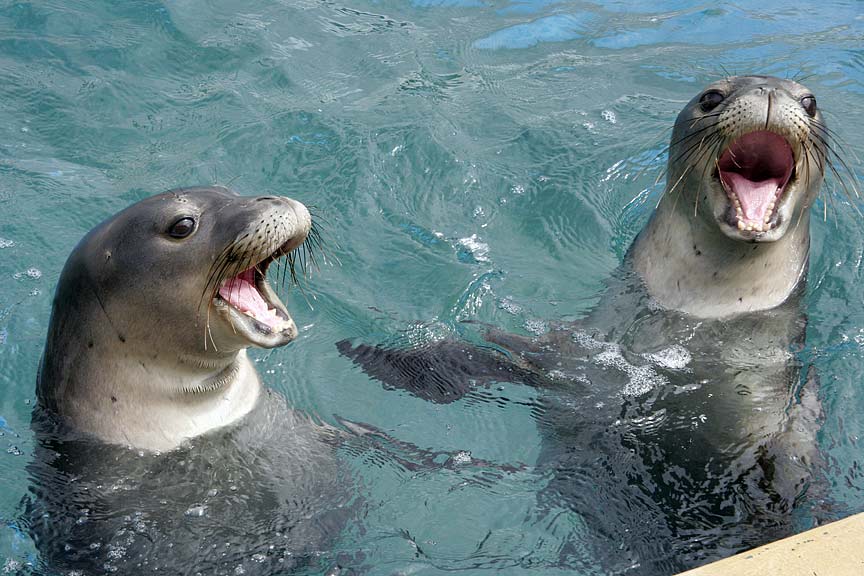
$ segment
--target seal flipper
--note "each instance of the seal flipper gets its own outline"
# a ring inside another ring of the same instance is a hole
[[[545,379],[542,374],[509,358],[503,353],[491,348],[478,347],[468,343],[452,340],[438,341],[411,348],[390,348],[360,344],[353,348],[350,341],[344,340],[335,344],[340,353],[349,358],[367,374],[383,383],[386,388],[404,390],[422,399],[441,404],[451,403],[463,397],[477,387],[504,382],[524,384],[535,387],[540,386]]]

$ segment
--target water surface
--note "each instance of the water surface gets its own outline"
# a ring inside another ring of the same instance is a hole
[[[514,402],[437,405],[385,389],[337,354],[334,343],[345,338],[381,339],[403,331],[418,339],[460,332],[462,320],[477,320],[525,334],[543,330],[546,320],[576,318],[588,310],[652,209],[664,183],[653,184],[666,159],[660,154],[677,111],[704,85],[728,73],[756,73],[801,78],[814,92],[831,125],[844,137],[843,155],[860,177],[864,130],[864,15],[861,2],[622,2],[437,0],[367,1],[133,2],[0,2],[0,383],[0,564],[12,571],[39,560],[30,539],[14,523],[27,490],[26,464],[34,449],[29,425],[37,369],[56,281],[69,250],[89,228],[134,201],[175,186],[224,183],[244,194],[282,193],[318,207],[336,266],[325,266],[287,300],[302,333],[288,348],[256,354],[263,379],[297,406],[332,424],[338,417],[368,423],[428,450],[464,451],[493,462],[527,464],[523,471],[501,474],[470,470],[409,471],[390,459],[344,454],[363,483],[363,529],[348,530],[331,553],[362,554],[362,564],[371,574],[478,574],[506,567],[509,573],[552,574],[580,519],[571,517],[536,520],[537,493],[545,481],[532,473],[542,441],[530,408],[535,392],[514,386],[498,391]],[[864,369],[864,284],[860,279],[864,237],[855,207],[829,177],[815,217],[807,305],[809,328],[801,359],[818,367],[826,421],[819,440],[828,458],[834,517],[864,510],[864,479],[858,442],[864,431],[860,375]],[[802,511],[801,528],[813,521]]]

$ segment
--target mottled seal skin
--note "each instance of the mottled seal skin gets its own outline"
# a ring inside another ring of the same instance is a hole
[[[666,190],[658,207],[607,284],[600,302],[582,321],[556,324],[546,335],[531,338],[489,329],[481,346],[447,340],[409,349],[338,343],[338,349],[387,386],[402,389],[433,402],[448,403],[470,395],[475,402],[491,398],[481,384],[506,381],[542,388],[541,409],[534,410],[545,440],[537,470],[549,482],[539,495],[541,523],[555,522],[555,533],[572,528],[560,553],[561,564],[608,573],[666,575],[773,540],[793,531],[792,511],[814,488],[819,459],[816,435],[822,415],[813,374],[794,356],[804,340],[806,318],[801,305],[809,252],[809,213],[830,160],[830,136],[810,90],[796,82],[763,76],[731,77],[711,85],[694,97],[678,116],[670,143]]]
[[[301,246],[310,232],[310,214],[300,202],[274,196],[242,197],[220,187],[178,189],[146,199],[101,223],[71,253],[59,280],[38,383],[38,404],[32,418],[38,446],[29,470],[32,482],[25,517],[47,572],[94,574],[275,574],[322,559],[325,569],[333,562],[325,553],[350,514],[351,481],[335,455],[338,432],[289,407],[281,396],[263,387],[244,349],[250,346],[269,348],[285,345],[298,335],[294,322],[265,279],[269,263]]]

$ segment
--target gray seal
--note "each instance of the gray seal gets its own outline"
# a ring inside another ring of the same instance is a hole
[[[23,517],[46,565],[57,573],[276,574],[310,563],[335,564],[327,552],[352,512],[351,479],[336,456],[336,448],[348,435],[288,406],[284,398],[263,386],[246,354],[247,347],[271,348],[288,344],[298,335],[295,323],[267,279],[272,269],[293,276],[298,252],[316,238],[308,210],[300,202],[276,196],[243,197],[220,187],[178,189],[145,199],[96,226],[73,250],[59,278],[38,384],[38,403],[32,416],[37,448],[30,466],[31,494]]]
[[[819,498],[819,454],[816,436],[822,416],[814,373],[793,354],[803,343],[807,319],[801,305],[808,261],[810,212],[826,170],[839,160],[812,92],[796,82],[763,76],[731,77],[702,89],[679,113],[670,142],[666,189],[656,210],[607,284],[597,306],[579,322],[556,323],[542,336],[528,337],[490,329],[472,338],[481,345],[450,339],[407,348],[339,342],[337,348],[382,383],[437,403],[450,403],[467,396],[475,403],[507,401],[481,386],[508,381],[542,389],[534,414],[544,439],[537,467],[545,485],[538,495],[539,521],[555,525],[555,536],[565,540],[559,560],[563,565],[600,567],[602,572],[647,575],[671,574],[786,536],[794,529],[793,510]]]
[[[299,202],[278,196],[242,197],[218,187],[181,189],[154,196],[133,205],[97,226],[81,240],[69,257],[59,279],[37,386],[40,403],[56,412],[74,428],[108,442],[148,450],[170,451],[186,440],[236,422],[252,410],[261,394],[261,383],[244,350],[250,346],[271,348],[287,344],[298,335],[294,321],[266,279],[270,264],[303,244],[311,228],[310,212]]]

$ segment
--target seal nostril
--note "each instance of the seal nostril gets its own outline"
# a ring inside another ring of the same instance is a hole
[[[274,201],[278,201],[279,199],[278,197],[272,196],[263,196],[256,198],[255,202],[267,201],[269,200]]]

